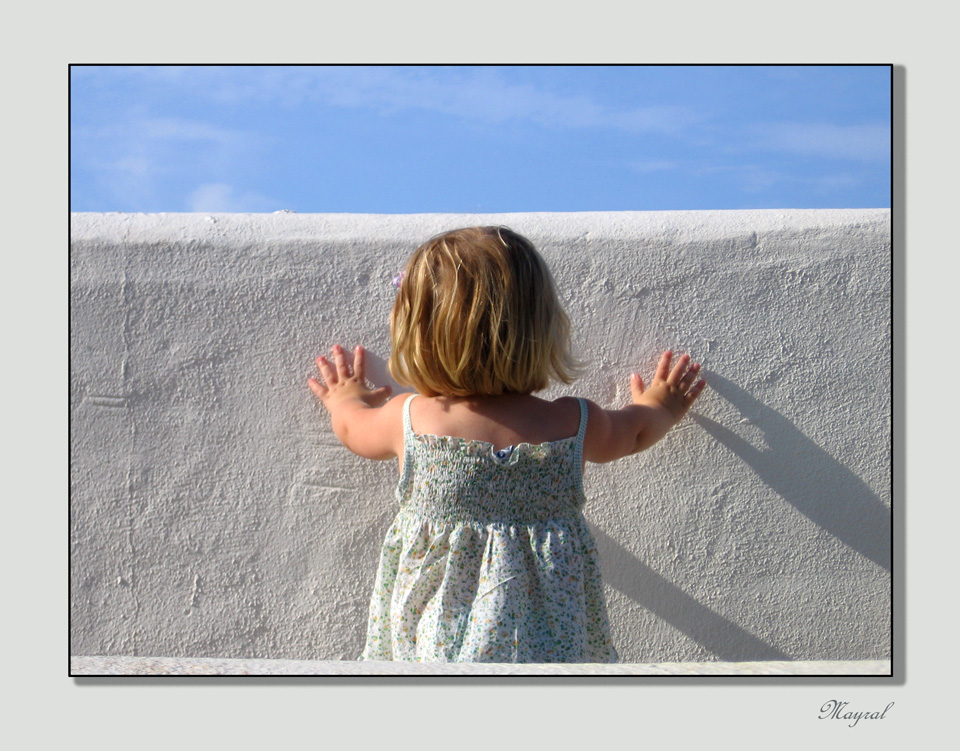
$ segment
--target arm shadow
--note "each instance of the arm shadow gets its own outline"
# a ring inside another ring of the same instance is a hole
[[[819,527],[885,570],[891,569],[891,511],[860,478],[803,434],[784,416],[762,403],[725,378],[711,372],[709,379],[711,389],[727,400],[764,433],[767,447],[761,451],[719,423],[699,415],[690,415],[708,434],[742,460],[776,493]],[[792,658],[702,604],[638,559],[626,548],[599,528],[590,525],[604,565],[604,582],[683,633],[722,660],[739,661],[787,660]]]
[[[726,399],[763,432],[768,448],[761,451],[719,423],[699,415],[691,415],[695,422],[717,441],[730,450],[752,469],[769,487],[815,524],[886,571],[891,571],[891,512],[878,496],[856,475],[803,434],[784,416],[761,402],[727,379],[711,372],[709,385],[715,393]]]
[[[639,560],[628,550],[596,526],[591,525],[591,532],[596,542],[603,565],[603,581],[624,595],[668,623],[722,660],[741,661],[790,660],[788,656],[702,604]]]

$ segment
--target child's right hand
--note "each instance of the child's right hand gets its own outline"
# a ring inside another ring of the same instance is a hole
[[[352,400],[360,402],[366,407],[379,407],[389,397],[391,390],[390,386],[371,389],[366,385],[365,362],[365,350],[359,346],[355,348],[353,367],[348,363],[341,345],[334,345],[333,349],[334,367],[325,356],[318,357],[316,361],[324,383],[314,378],[308,378],[308,385],[332,415],[341,403]]]
[[[697,363],[692,363],[689,355],[685,354],[679,357],[674,367],[670,368],[673,353],[668,350],[662,355],[649,390],[645,388],[643,382],[639,375],[634,373],[631,379],[631,391],[633,403],[639,405],[658,406],[668,411],[676,424],[685,414],[707,384],[703,379],[696,380],[701,366]]]
[[[402,399],[396,399],[384,404],[391,391],[389,386],[371,389],[366,385],[365,362],[365,349],[356,347],[352,368],[345,353],[338,344],[333,347],[333,364],[322,355],[316,361],[324,383],[314,378],[308,378],[309,387],[329,412],[334,433],[345,446],[358,455],[374,459],[387,459],[397,456],[403,450]]]

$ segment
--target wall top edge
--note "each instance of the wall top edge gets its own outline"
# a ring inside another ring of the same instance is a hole
[[[725,216],[742,214],[751,215],[809,215],[816,214],[831,215],[855,213],[878,214],[890,214],[890,208],[854,208],[808,209],[786,208],[762,209],[721,209],[699,210],[613,211],[531,212],[437,212],[403,213],[341,212],[297,212],[289,210],[270,212],[91,212],[81,211],[71,212],[72,217],[234,217],[260,218],[281,216],[286,217],[316,217],[361,218],[384,217],[395,219],[403,219],[419,217],[518,217],[526,216],[537,217],[589,217],[672,216]]]
[[[363,238],[375,241],[421,242],[438,233],[465,226],[502,224],[533,238],[581,238],[587,235],[617,237],[666,233],[673,236],[699,235],[705,232],[737,235],[758,232],[800,231],[855,226],[872,227],[875,232],[889,234],[891,209],[764,209],[744,210],[620,212],[541,212],[490,214],[305,214],[278,212],[270,214],[212,213],[72,213],[71,218],[71,237],[74,241],[121,236],[126,240],[165,240],[169,238],[224,241],[225,236],[256,238]]]

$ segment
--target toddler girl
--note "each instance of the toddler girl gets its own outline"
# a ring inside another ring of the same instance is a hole
[[[569,320],[560,306],[551,275],[530,241],[504,227],[475,227],[444,233],[419,246],[396,281],[399,290],[390,319],[392,351],[388,368],[399,383],[412,386],[418,392],[389,399],[389,387],[370,389],[365,382],[364,349],[356,347],[352,368],[339,345],[333,348],[332,361],[317,358],[323,382],[311,378],[308,384],[330,413],[334,432],[347,449],[370,459],[399,458],[398,516],[385,535],[371,604],[363,659],[480,662],[609,662],[617,659],[610,637],[595,544],[582,517],[584,462],[609,462],[650,447],[680,420],[705,386],[686,354],[671,369],[672,353],[664,352],[649,390],[635,373],[631,379],[632,405],[608,411],[588,400],[566,397],[549,402],[532,395],[554,379],[570,384],[578,370],[568,344]]]

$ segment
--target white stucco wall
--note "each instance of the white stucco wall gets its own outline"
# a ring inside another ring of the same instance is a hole
[[[368,347],[376,381],[383,382],[393,278],[415,246],[438,231],[473,224],[506,224],[531,238],[552,267],[574,325],[579,351],[593,363],[579,383],[546,393],[584,395],[608,407],[625,404],[631,369],[649,377],[662,349],[688,350],[703,363],[710,388],[682,424],[653,450],[612,464],[587,467],[588,518],[598,540],[616,644],[625,662],[888,659],[890,655],[890,216],[887,210],[468,215],[167,215],[75,214],[71,222],[71,653],[77,655],[150,655],[324,660],[355,659],[360,652],[380,539],[393,516],[396,463],[361,460],[339,445],[306,383],[316,356],[335,342]]]

